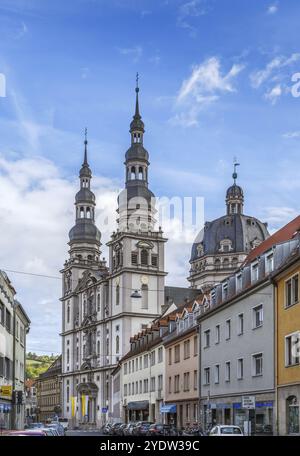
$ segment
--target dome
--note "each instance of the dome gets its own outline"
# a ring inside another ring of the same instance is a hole
[[[190,262],[207,255],[216,255],[222,253],[222,244],[229,245],[230,253],[247,252],[266,239],[269,235],[266,225],[257,219],[243,214],[233,214],[221,217],[211,222],[207,222],[196,238],[192,247],[191,258]]]
[[[76,225],[70,230],[69,235],[70,242],[82,241],[83,242],[91,242],[100,243],[101,238],[101,234],[95,224],[91,220],[83,219],[77,221]]]
[[[241,187],[235,184],[231,186],[227,189],[226,195],[226,199],[229,199],[234,198],[232,199],[240,198],[244,198],[244,196],[243,191]]]
[[[126,160],[126,161],[133,160],[143,160],[148,162],[149,158],[149,154],[142,144],[138,143],[133,143],[129,149],[127,151],[125,156]]]
[[[144,123],[139,115],[138,117],[134,117],[131,123],[130,124],[130,132],[137,131],[135,130],[144,132]]]
[[[126,189],[125,189],[119,194],[118,199],[118,204],[120,208],[121,208],[131,200],[135,198],[140,198],[148,202],[148,206],[151,202],[153,197],[154,199],[155,197],[154,193],[150,190],[146,186],[141,184],[139,185],[135,183],[135,185],[127,185]],[[125,200],[126,196],[128,198]]]
[[[79,176],[80,178],[85,177],[91,178],[92,174],[89,166],[87,163],[84,163],[81,168]]]
[[[75,200],[76,203],[91,202],[95,203],[95,196],[93,192],[90,189],[82,187],[76,195]]]

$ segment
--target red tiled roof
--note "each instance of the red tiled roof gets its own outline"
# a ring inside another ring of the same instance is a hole
[[[271,248],[276,244],[288,241],[294,237],[296,233],[300,231],[300,215],[294,219],[276,232],[251,251],[247,257],[244,264],[248,264],[254,259],[262,254]]]

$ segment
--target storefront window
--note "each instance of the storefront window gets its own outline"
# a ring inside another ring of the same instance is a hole
[[[291,434],[295,434],[299,433],[299,404],[296,397],[292,396],[288,398],[287,402],[288,422],[287,421],[288,429],[288,433]]]

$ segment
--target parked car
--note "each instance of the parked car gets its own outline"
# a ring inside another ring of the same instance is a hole
[[[106,435],[111,435],[112,431],[111,432],[112,425],[108,423],[106,424],[102,427],[102,432]]]
[[[64,436],[65,434],[65,429],[58,421],[54,421],[52,422],[48,425],[46,426],[49,428],[53,428],[57,430],[57,431],[60,436]]]
[[[128,436],[132,435],[133,431],[134,427],[135,429],[135,425],[134,423],[130,423],[128,424],[127,424],[123,431],[123,434],[127,436],[130,435]]]
[[[45,424],[44,426],[44,423],[38,422],[36,423],[32,423],[29,425],[29,429],[35,429],[44,428]]]
[[[152,424],[155,424],[151,422],[139,422],[134,429],[133,434],[133,435],[142,436],[148,435],[149,429]]]
[[[123,423],[119,423],[121,422],[117,423],[114,423],[111,427],[110,431],[110,435],[117,435],[118,429]]]
[[[240,427],[231,425],[217,425],[212,428],[209,434],[211,436],[223,436],[221,437],[230,436],[243,436],[243,433]]]
[[[127,424],[121,424],[121,425],[117,427],[116,431],[116,435],[120,436],[124,436],[124,434],[125,436],[124,431],[127,426]]]
[[[148,434],[149,436],[164,435],[170,435],[171,433],[172,428],[170,425],[162,424],[152,424],[149,428]]]
[[[193,426],[185,428],[182,432],[181,435],[186,436],[205,436],[205,432],[203,430],[200,426]]]
[[[69,422],[67,418],[58,418],[58,422],[64,427],[65,432],[67,431],[69,426]]]
[[[47,436],[47,432],[41,428],[36,428],[36,429],[16,430],[12,431],[8,431],[2,434],[4,436],[34,436],[43,437]]]

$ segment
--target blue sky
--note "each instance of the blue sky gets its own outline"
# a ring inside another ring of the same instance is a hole
[[[245,190],[245,211],[268,222],[271,230],[277,229],[299,213],[300,172],[299,167],[300,128],[299,119],[300,98],[291,96],[292,75],[300,71],[299,21],[300,7],[298,0],[169,0],[164,1],[92,0],[0,0],[0,72],[6,76],[7,96],[0,99],[0,138],[1,222],[8,235],[2,242],[0,258],[2,267],[56,275],[67,255],[67,232],[73,221],[73,199],[77,184],[76,178],[82,159],[83,130],[87,125],[89,133],[89,152],[98,204],[110,205],[114,197],[113,191],[122,186],[124,154],[129,145],[128,129],[134,106],[135,73],[140,72],[141,109],[146,128],[145,145],[151,156],[150,182],[152,191],[161,196],[205,196],[205,217],[211,219],[223,214],[225,190],[231,183],[232,163],[235,156],[240,163],[239,182]],[[59,350],[59,283],[10,275],[21,299],[33,320],[29,348]],[[185,284],[191,240],[175,244],[176,259],[169,254],[169,282]],[[47,330],[43,329],[45,314],[49,323]]]

